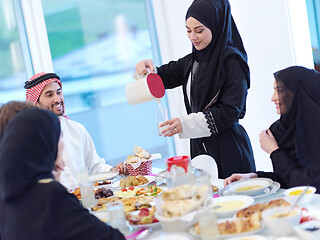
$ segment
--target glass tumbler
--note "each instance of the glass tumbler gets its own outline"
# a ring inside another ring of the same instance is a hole
[[[162,126],[164,127],[159,127],[160,124],[168,120],[169,120],[168,115],[168,113],[167,108],[159,107],[156,111],[156,119],[157,123],[158,131],[159,136],[163,135],[161,133],[165,128],[169,126],[170,125]]]
[[[112,202],[107,204],[106,207],[107,207],[109,224],[112,227],[119,230],[119,231],[123,232],[127,231],[127,228],[125,215],[123,205],[123,203],[119,201],[120,202]]]

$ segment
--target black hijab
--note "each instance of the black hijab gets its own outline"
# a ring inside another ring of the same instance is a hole
[[[320,130],[319,126],[320,120],[320,73],[314,70],[298,66],[293,66],[274,73],[277,85],[280,89],[278,92],[281,116],[279,120],[274,123],[270,128],[276,139],[280,148],[286,151],[294,159],[298,159],[299,163],[302,167],[314,163],[315,165],[318,161],[320,156]]]
[[[5,130],[0,143],[0,198],[5,201],[9,201],[14,198],[21,196],[40,179],[53,178],[52,173],[57,155],[57,149],[60,133],[60,124],[56,115],[47,110],[35,109],[28,109],[20,112],[11,120]]]
[[[228,0],[195,0],[189,8],[186,15],[186,20],[190,17],[194,18],[211,30],[212,35],[212,39],[209,45],[204,49],[199,51],[193,46],[192,50],[193,60],[199,62],[199,67],[194,76],[192,75],[191,100],[192,104],[192,112],[203,111],[205,107],[223,87],[226,81],[225,68],[226,60],[231,57],[235,57],[238,58],[247,80],[247,86],[250,87],[250,79],[249,68],[247,64],[247,56],[239,33],[232,17],[230,5]]]

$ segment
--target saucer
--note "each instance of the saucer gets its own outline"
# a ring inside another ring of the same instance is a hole
[[[251,197],[256,198],[260,198],[265,197],[274,193],[280,188],[280,184],[277,182],[273,181],[273,183],[261,193],[260,193],[256,195],[252,195]],[[229,196],[236,195],[235,193],[228,190],[228,188],[224,188],[220,190],[219,193],[220,196]]]

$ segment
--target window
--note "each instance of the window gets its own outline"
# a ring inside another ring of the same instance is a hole
[[[317,0],[306,0],[309,24],[311,39],[315,69],[319,71],[320,71],[320,2]]]
[[[151,153],[161,153],[164,159],[174,155],[172,139],[163,138],[157,135],[155,112],[157,106],[156,102],[150,102],[131,107],[127,102],[125,95],[125,87],[127,83],[131,82],[136,63],[142,59],[153,58],[153,51],[155,44],[151,42],[150,32],[148,28],[148,21],[146,13],[146,6],[144,0],[102,0],[98,1],[82,0],[42,0],[43,9],[54,69],[56,73],[60,76],[63,83],[63,90],[65,101],[66,113],[70,118],[83,124],[91,135],[94,141],[99,155],[107,160],[112,165],[125,160],[127,156],[131,154],[135,145],[143,147]],[[164,167],[163,161],[158,161],[157,167]]]
[[[4,103],[11,100],[25,100],[24,82],[27,78],[27,72],[32,72],[30,57],[27,44],[24,25],[22,20],[22,16],[18,1],[6,0],[0,0],[0,76],[0,103]]]

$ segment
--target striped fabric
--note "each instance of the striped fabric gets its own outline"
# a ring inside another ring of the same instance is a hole
[[[31,102],[35,105],[37,102],[45,86],[50,84],[53,82],[54,82],[58,83],[62,88],[62,84],[60,80],[55,78],[51,78],[44,81],[31,88],[26,90],[26,101]],[[31,81],[47,73],[44,72],[42,72],[36,74],[28,80]]]

